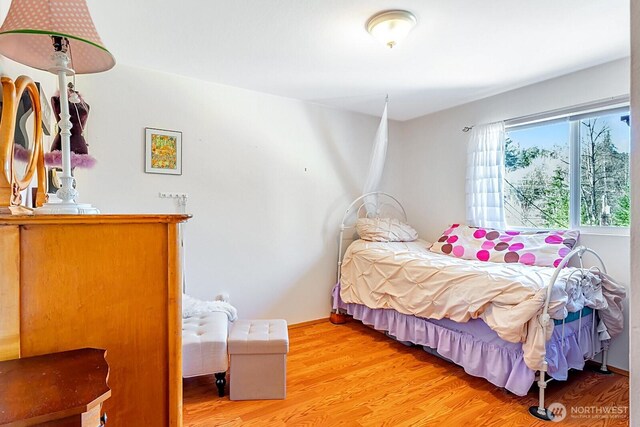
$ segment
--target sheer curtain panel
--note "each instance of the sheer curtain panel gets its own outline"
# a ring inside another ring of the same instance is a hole
[[[386,158],[388,142],[388,121],[387,114],[388,102],[385,102],[385,105],[379,126],[375,138],[371,158],[370,165],[366,181],[363,188],[363,194],[378,191],[381,179],[383,174]],[[377,208],[377,196],[370,196],[365,199],[365,204],[368,215],[375,215]]]
[[[477,125],[472,129],[468,146],[466,186],[466,209],[467,223],[473,226],[495,228],[505,228],[504,197],[504,161],[505,127],[503,122],[482,125]]]

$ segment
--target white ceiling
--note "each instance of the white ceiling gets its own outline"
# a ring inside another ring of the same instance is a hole
[[[150,68],[215,82],[380,116],[386,92],[390,97],[390,117],[399,120],[409,119],[542,80],[624,57],[629,56],[629,0],[253,0],[89,0],[88,4],[102,39],[120,63]],[[394,8],[408,9],[416,15],[419,23],[402,45],[390,50],[371,37],[364,28],[367,18],[379,11]]]

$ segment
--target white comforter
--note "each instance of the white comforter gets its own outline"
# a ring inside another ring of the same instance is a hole
[[[362,304],[372,308],[390,308],[404,314],[436,319],[447,318],[459,322],[465,322],[472,318],[482,318],[503,340],[523,343],[525,361],[531,369],[541,369],[546,343],[553,330],[553,320],[548,320],[547,337],[543,336],[543,330],[540,317],[546,295],[546,286],[554,272],[553,268],[463,260],[427,251],[430,244],[424,241],[383,243],[357,240],[348,248],[343,261],[341,277],[341,297],[344,302]],[[602,273],[587,276],[590,283],[585,292],[577,292],[574,279],[567,281],[574,269],[568,268],[563,270],[553,290],[549,310],[550,317],[561,319],[566,316],[567,307],[576,312],[585,305],[599,310],[610,335],[614,336],[622,330],[622,301],[625,295],[624,288]]]

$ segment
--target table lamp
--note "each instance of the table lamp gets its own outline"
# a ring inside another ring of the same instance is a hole
[[[99,213],[98,209],[86,204],[75,203],[78,194],[74,187],[74,179],[72,175],[70,146],[71,126],[67,85],[67,76],[105,71],[111,69],[115,64],[114,58],[101,41],[84,0],[13,0],[4,22],[0,28],[0,54],[20,63],[34,68],[51,72],[57,75],[61,109],[59,125],[61,139],[62,163],[61,188],[55,193],[61,201],[56,203],[47,203],[42,207],[35,210],[36,214],[86,214]]]

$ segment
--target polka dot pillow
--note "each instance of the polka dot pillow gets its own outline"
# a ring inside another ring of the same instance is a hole
[[[486,261],[501,263],[519,263],[523,264],[550,267],[556,267],[576,244],[579,234],[579,230],[523,231],[504,231],[454,224],[448,228],[430,249],[433,252],[440,253],[464,259]]]

